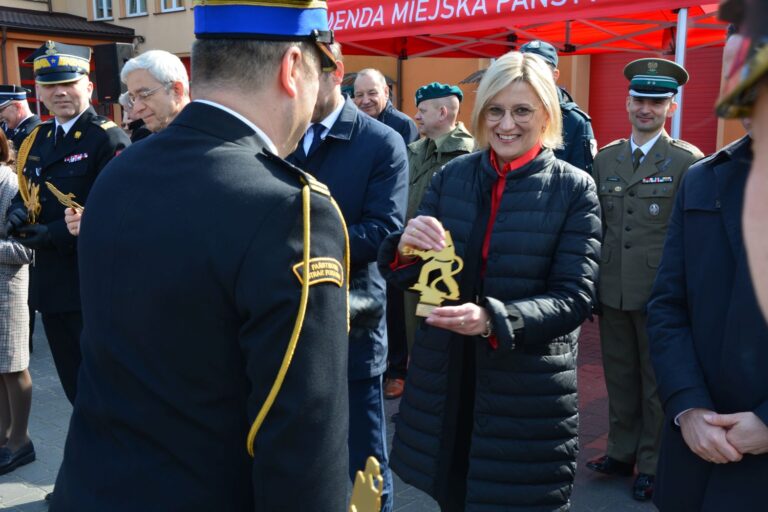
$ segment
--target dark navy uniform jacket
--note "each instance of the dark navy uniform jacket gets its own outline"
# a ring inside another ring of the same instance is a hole
[[[654,500],[661,511],[756,511],[765,509],[765,486],[768,481],[768,454],[746,455],[738,463],[710,464],[693,453],[685,442],[679,428],[673,422],[675,417],[689,408],[705,408],[724,414],[751,411],[764,423],[768,424],[768,328],[757,303],[744,248],[741,220],[745,186],[751,163],[751,141],[747,136],[691,166],[680,187],[670,222],[663,254],[648,307],[648,328],[650,352],[666,419],[662,440]]]
[[[37,115],[33,115],[24,120],[13,130],[9,130],[10,134],[10,139],[17,151],[26,137],[30,134],[33,129],[41,123],[40,119]]]
[[[351,99],[347,99],[338,118],[319,147],[307,159],[301,146],[289,156],[289,160],[309,172],[328,187],[341,208],[349,229],[352,264],[352,282],[355,287],[366,291],[382,304],[386,304],[385,283],[377,268],[376,260],[381,242],[390,234],[402,229],[406,206],[408,170],[406,147],[394,131],[358,110]],[[354,326],[350,334],[350,354],[349,379],[364,379],[380,375],[385,371],[387,360],[386,318],[382,316],[375,328],[360,329]]]
[[[68,232],[64,219],[64,208],[44,184],[48,180],[63,193],[74,193],[76,202],[85,206],[92,186],[99,173],[114,156],[130,144],[130,140],[118,126],[107,118],[97,115],[93,108],[89,106],[76,121],[62,141],[54,146],[55,124],[53,119],[41,124],[26,162],[24,173],[28,180],[39,185],[39,194],[41,205],[38,223],[46,225],[51,236],[51,244],[35,251],[35,264],[30,267],[30,306],[44,314],[80,311],[78,268],[76,246],[77,238]],[[21,197],[17,194],[8,211],[22,206]]]
[[[377,120],[392,128],[401,135],[406,146],[411,143],[419,139],[419,134],[417,126],[411,118],[394,107],[389,99],[385,107],[377,118]]]
[[[558,87],[563,121],[563,148],[554,151],[555,157],[565,161],[591,174],[594,156],[597,152],[597,147],[591,124],[591,117],[579,108],[567,91]]]
[[[307,510],[337,512],[346,508],[348,426],[346,284],[335,279],[344,264],[345,241],[341,217],[326,195],[311,192],[311,258],[329,258],[315,269],[325,280],[312,277],[306,314],[296,350],[282,388],[256,439],[254,460],[246,452],[248,431],[278,372],[299,310],[301,283],[294,267],[302,262],[303,241],[301,173],[281,159],[264,151],[265,145],[249,126],[222,109],[194,101],[165,129],[129,148],[107,167],[95,185],[81,226],[80,255],[84,328],[81,339],[82,357],[77,396],[50,512],[220,511],[235,512]]]

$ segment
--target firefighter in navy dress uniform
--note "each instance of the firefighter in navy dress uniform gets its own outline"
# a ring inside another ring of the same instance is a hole
[[[19,149],[23,141],[41,121],[39,117],[31,112],[27,100],[27,95],[29,91],[22,87],[14,85],[0,85],[0,121],[3,121],[7,127],[7,137],[13,144],[15,150]]]
[[[326,44],[332,43],[325,2],[315,0],[284,3],[259,1],[215,2],[208,0],[194,4],[196,34],[191,56],[195,97],[165,129],[126,150],[105,169],[94,187],[81,226],[79,242],[82,282],[84,325],[78,394],[50,512],[194,511],[261,512],[305,510],[335,512],[346,509],[348,409],[347,384],[348,323],[347,318],[348,257],[343,220],[326,187],[281,158],[294,150],[309,122],[317,98],[321,68],[335,65]]]
[[[35,128],[18,150],[17,166],[22,168],[27,183],[38,187],[40,210],[35,223],[31,223],[27,207],[18,193],[9,209],[8,232],[25,245],[35,250],[35,261],[30,270],[30,306],[41,313],[44,327],[60,380],[69,401],[74,403],[80,355],[79,341],[82,328],[76,238],[68,232],[64,219],[64,208],[45,184],[49,182],[64,194],[73,194],[80,205],[85,204],[94,181],[106,164],[131,142],[114,122],[97,114],[89,103],[93,87],[88,77],[91,48],[48,41],[26,59],[33,64],[40,99],[55,117]]]

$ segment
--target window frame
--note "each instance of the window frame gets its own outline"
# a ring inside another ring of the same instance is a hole
[[[167,0],[173,4],[171,7],[165,7],[165,0],[158,0],[159,6],[159,12],[162,13],[174,12],[181,11],[185,10],[184,0]]]
[[[93,8],[93,18],[95,21],[112,20],[114,19],[114,6],[112,0],[93,0],[92,4]],[[104,16],[99,16],[100,11],[104,11]]]
[[[141,3],[142,0],[125,0],[125,7],[126,17],[144,16],[148,15],[148,0],[143,0],[144,4],[144,10],[131,13],[130,6],[133,1],[134,2]]]

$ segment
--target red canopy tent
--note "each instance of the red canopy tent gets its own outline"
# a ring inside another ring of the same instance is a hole
[[[348,54],[388,56],[402,58],[431,57],[497,57],[531,39],[542,39],[554,44],[565,54],[573,54],[615,51],[659,52],[674,54],[680,8],[687,8],[687,29],[688,47],[692,49],[722,43],[724,25],[716,20],[717,4],[703,4],[689,0],[647,0],[635,3],[627,0],[329,0],[329,23]]]

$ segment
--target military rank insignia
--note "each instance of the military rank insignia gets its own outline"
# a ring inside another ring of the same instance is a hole
[[[650,215],[654,216],[658,216],[660,213],[660,206],[656,203],[652,203],[649,207],[649,211]]]
[[[653,176],[649,177],[643,178],[642,183],[645,184],[673,183],[673,176],[663,176],[659,177]]]
[[[309,286],[325,282],[333,283],[340,287],[344,285],[343,266],[339,261],[333,258],[325,257],[316,257],[309,260]],[[293,265],[293,271],[302,286],[304,284],[303,267],[303,261]]]

